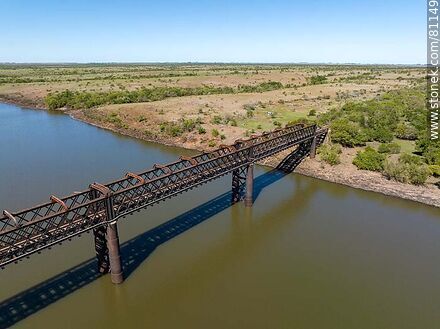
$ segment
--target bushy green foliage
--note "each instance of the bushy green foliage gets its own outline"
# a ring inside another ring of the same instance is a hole
[[[238,94],[239,93],[248,93],[259,92],[263,92],[281,89],[284,88],[283,84],[280,82],[270,81],[268,82],[263,82],[257,85],[239,85],[237,89]]]
[[[190,119],[182,119],[181,122],[182,129],[185,131],[190,132],[194,130],[196,128],[197,124],[196,120]]]
[[[399,158],[397,162],[390,160],[385,161],[384,168],[384,174],[387,178],[395,180],[404,183],[410,183],[416,185],[421,185],[425,183],[428,177],[432,172],[428,165],[426,165],[420,157],[415,156],[404,153]]]
[[[360,170],[361,169],[373,171],[380,171],[383,169],[385,157],[384,155],[379,153],[374,149],[370,147],[366,147],[364,151],[359,151],[353,161],[353,164],[357,166]]]
[[[417,138],[417,133],[418,135],[416,128],[410,124],[405,122],[400,122],[397,126],[395,132],[396,137],[407,140],[416,140]]]
[[[213,117],[211,121],[211,123],[216,124],[221,124],[222,122],[222,117],[218,115],[217,115],[213,116]]]
[[[289,121],[285,126],[288,127],[293,126],[299,124],[303,124],[307,125],[315,123],[314,120],[313,120],[309,118],[304,117]]]
[[[172,137],[177,137],[181,135],[182,135],[183,131],[182,127],[178,123],[172,122],[165,122],[160,124],[160,131]]]
[[[60,92],[50,93],[46,96],[45,101],[47,107],[52,110],[64,107],[75,109],[84,109],[106,104],[113,104],[134,103],[156,101],[171,97],[176,97],[196,95],[225,94],[252,92],[263,92],[285,88],[280,82],[264,82],[257,85],[240,85],[235,89],[231,87],[225,87],[205,86],[191,88],[173,87],[159,87],[147,88],[143,87],[139,89],[131,91],[122,90],[118,91],[98,92],[91,92],[79,91],[73,92],[68,90]]]
[[[358,124],[348,120],[347,118],[341,118],[332,122],[330,126],[331,130],[331,141],[342,145],[348,147],[360,146],[365,145],[366,139],[365,134],[361,130]]]
[[[60,108],[61,108],[68,105],[71,100],[74,96],[74,93],[68,90],[60,92],[59,92],[55,94],[51,93],[46,96],[45,101],[47,107],[52,110]]]
[[[310,77],[309,82],[310,80],[310,84],[314,85],[321,84],[325,83],[327,80],[328,79],[324,76],[320,75],[318,75]]]
[[[363,130],[364,134],[365,132],[366,140],[371,141],[375,141],[383,143],[387,143],[391,142],[394,138],[393,132],[391,130],[384,126],[379,126],[375,128],[367,128]]]
[[[430,169],[432,175],[436,177],[440,177],[440,165],[429,165],[429,169]]]
[[[311,109],[308,114],[308,116],[316,116],[316,110],[315,109]]]
[[[331,165],[336,165],[340,163],[340,155],[342,151],[340,146],[336,144],[330,145],[328,144],[324,144],[319,147],[317,151],[323,161]]]
[[[424,157],[426,162],[427,163],[431,165],[440,165],[440,142],[431,141],[428,137],[423,137],[418,140],[416,144],[416,150],[421,153]]]
[[[347,132],[353,133],[356,129],[358,134],[362,134],[357,138],[363,142],[370,141],[391,142],[395,136],[407,139],[413,139],[421,135],[426,126],[426,110],[424,107],[424,92],[419,88],[412,88],[386,93],[380,98],[362,102],[352,102],[346,103],[341,109],[333,109],[318,116],[318,124],[322,124],[330,125],[334,122],[349,124],[351,125],[345,129],[340,124],[336,127],[343,131],[341,138],[344,138],[344,146],[351,146],[356,145],[353,140],[353,135]]]
[[[218,130],[216,129],[212,129],[211,133],[213,137],[218,137],[220,134]]]
[[[163,133],[172,137],[176,137],[180,136],[184,133],[186,132],[190,132],[197,128],[199,133],[203,133],[204,128],[200,126],[200,122],[198,120],[181,118],[178,122],[164,122],[160,124],[160,131]]]
[[[424,163],[423,158],[422,158],[419,156],[414,155],[406,153],[400,154],[399,161],[405,164],[423,165]]]
[[[395,143],[381,143],[378,148],[378,152],[381,153],[397,154],[400,153],[401,147],[399,144]]]
[[[106,115],[107,116],[101,117],[95,117],[95,119],[102,120],[105,122],[107,122],[113,124],[115,127],[123,129],[127,129],[128,127],[127,123],[123,122],[123,120],[118,113],[114,112],[111,113]]]

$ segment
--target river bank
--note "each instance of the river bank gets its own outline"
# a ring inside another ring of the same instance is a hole
[[[438,186],[439,182],[431,181],[423,186],[416,186],[386,179],[381,173],[357,169],[351,162],[356,150],[348,151],[340,165],[331,166],[320,160],[319,155],[314,159],[307,158],[296,168],[295,172],[307,176],[355,188],[401,198],[437,207],[440,207],[440,189]],[[92,125],[135,138],[142,139],[147,141],[160,143],[165,145],[200,151],[209,151],[211,148],[189,147],[187,143],[183,143],[177,138],[147,138],[142,132],[123,128],[118,128],[113,125],[91,120],[91,119],[83,115],[81,111],[70,111],[69,114],[72,118]],[[283,158],[287,155],[289,150],[267,159],[260,164],[275,168]]]
[[[307,176],[355,188],[379,193],[390,196],[414,201],[436,207],[440,207],[440,190],[438,181],[430,181],[423,186],[416,186],[389,180],[379,173],[357,169],[351,162],[354,150],[346,153],[352,153],[344,157],[341,164],[334,166],[326,164],[319,159],[319,155],[314,159],[306,159],[296,168],[295,172]],[[85,116],[81,110],[72,110],[68,111],[62,111],[73,119],[104,129],[134,138],[165,145],[178,147],[190,150],[203,151],[209,151],[213,147],[201,147],[185,139],[169,137],[165,138],[157,135],[153,136],[147,136],[144,132],[134,129],[118,127],[113,124],[91,119],[90,117]],[[29,107],[40,110],[48,110],[43,107],[32,104],[20,102],[13,99],[7,99],[1,98],[2,102],[20,106]],[[283,157],[287,155],[287,151],[266,160],[260,164],[272,167],[276,167]]]
[[[45,104],[40,103],[29,98],[18,97],[14,97],[5,95],[1,95],[0,98],[0,103],[4,103],[17,106],[35,109],[48,111],[48,109],[43,105]]]

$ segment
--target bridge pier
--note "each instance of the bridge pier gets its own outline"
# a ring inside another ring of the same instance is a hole
[[[108,251],[106,235],[106,226],[101,226],[93,230],[94,236],[95,250],[98,263],[98,269],[101,274],[109,273],[109,266]]]
[[[107,226],[106,229],[104,227],[100,227],[94,230],[95,236],[95,249],[97,250],[98,264],[101,273],[106,273],[110,272],[111,276],[111,281],[115,284],[119,284],[123,282],[123,272],[120,251],[117,223],[118,222],[114,220],[115,216],[113,202],[113,193],[107,186],[97,183],[90,184],[91,192],[91,198],[93,199],[97,197],[99,193],[105,197],[105,210]],[[104,241],[106,241],[106,246],[104,246]],[[106,272],[101,272],[102,269]],[[105,231],[105,237],[103,236]]]
[[[122,283],[124,279],[123,276],[122,265],[120,253],[120,249],[118,233],[117,224],[115,221],[114,223],[110,223],[107,227],[107,244],[109,259],[110,266],[111,280],[114,284],[118,284]]]
[[[316,154],[316,149],[317,139],[315,135],[312,140],[310,151],[310,158],[315,158]]]
[[[254,164],[252,163],[248,165],[234,170],[232,174],[232,199],[231,201],[233,204],[238,202],[244,200],[245,206],[250,208],[253,204],[253,182]]]
[[[246,181],[246,193],[244,202],[246,207],[252,207],[253,203],[253,180],[254,164],[252,163],[250,164],[249,164],[247,168]]]

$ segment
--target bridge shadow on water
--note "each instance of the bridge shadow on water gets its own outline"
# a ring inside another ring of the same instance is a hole
[[[0,303],[0,328],[7,328],[44,308],[90,283],[102,276],[98,270],[97,260],[93,258],[20,293]],[[125,279],[129,277],[157,247],[182,233],[207,220],[231,206],[232,192],[227,192],[166,222],[120,245]],[[279,167],[255,178],[254,183],[254,199],[256,199],[262,190],[294,170],[306,154],[299,148],[280,163]]]

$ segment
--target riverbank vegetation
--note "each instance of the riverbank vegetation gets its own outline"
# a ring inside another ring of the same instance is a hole
[[[0,98],[7,101],[55,110],[61,110],[85,121],[137,137],[194,149],[208,150],[221,144],[230,144],[239,139],[297,122],[317,123],[331,127],[331,143],[318,150],[321,164],[344,170],[367,170],[379,172],[386,178],[410,184],[424,184],[440,177],[440,149],[426,138],[426,113],[424,109],[424,70],[419,67],[384,66],[317,65],[190,64],[90,64],[86,65],[0,65]],[[419,160],[419,164],[406,158],[405,153]],[[422,169],[413,175],[415,166]]]
[[[327,125],[331,128],[331,141],[348,148],[361,147],[353,160],[353,164],[360,169],[381,172],[388,178],[401,182],[419,185],[425,183],[430,175],[435,176],[440,165],[440,144],[429,140],[427,128],[427,112],[425,104],[425,91],[422,86],[411,88],[407,88],[388,92],[374,99],[361,102],[349,102],[339,108],[335,108],[318,116],[317,123]],[[401,152],[400,141],[414,142],[414,148],[412,152]]]
[[[283,84],[279,82],[270,81],[254,85],[239,85],[235,88],[229,87],[222,87],[204,86],[192,88],[170,87],[157,87],[147,88],[143,87],[132,91],[119,91],[97,92],[75,91],[67,90],[48,94],[45,98],[45,103],[48,108],[53,110],[65,107],[69,109],[86,109],[102,105],[114,104],[137,103],[159,101],[171,97],[178,97],[198,95],[213,95],[224,94],[247,93],[260,93],[284,88]]]

